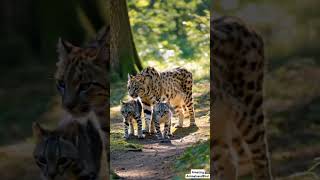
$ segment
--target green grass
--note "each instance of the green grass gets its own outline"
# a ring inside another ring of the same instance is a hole
[[[205,169],[206,173],[210,173],[210,140],[208,140],[203,142],[199,142],[188,148],[185,151],[180,157],[178,157],[175,163],[175,169],[178,174],[178,176],[174,179],[179,179],[184,178],[185,174],[190,173],[191,169]]]
[[[138,151],[142,150],[142,146],[136,139],[126,140],[123,138],[124,134],[122,131],[122,129],[117,129],[119,130],[111,130],[110,139],[110,148],[111,152],[118,151]]]

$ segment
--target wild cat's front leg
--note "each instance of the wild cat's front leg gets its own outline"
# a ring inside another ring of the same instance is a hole
[[[150,129],[151,122],[152,108],[151,104],[150,104],[146,102],[142,102],[143,104],[143,108],[145,119],[145,127],[143,131],[143,133],[153,133],[150,131],[151,127]]]

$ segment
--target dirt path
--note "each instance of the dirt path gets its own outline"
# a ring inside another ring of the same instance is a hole
[[[155,138],[151,136],[147,136],[145,140],[140,140],[143,145],[143,149],[139,152],[133,151],[117,151],[111,152],[111,162],[112,166],[117,174],[124,179],[169,179],[174,177],[175,173],[173,170],[173,166],[176,158],[183,153],[186,148],[197,142],[201,140],[207,140],[209,137],[209,128],[210,128],[207,116],[202,116],[196,120],[198,127],[190,128],[188,120],[185,120],[184,128],[177,129],[173,132],[173,136],[170,143],[161,143]],[[174,119],[173,123],[177,123],[177,119]]]

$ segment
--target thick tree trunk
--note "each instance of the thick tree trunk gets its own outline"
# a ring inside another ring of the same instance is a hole
[[[136,49],[133,39],[128,13],[128,9],[127,7],[126,0],[118,0],[114,1],[112,0],[108,0],[109,5],[108,6],[108,11],[110,18],[110,28],[112,36],[110,41],[111,45],[111,56],[110,54],[111,62],[111,69],[115,72],[122,78],[126,77],[127,73],[134,74],[139,70],[142,70],[142,66],[138,55]]]

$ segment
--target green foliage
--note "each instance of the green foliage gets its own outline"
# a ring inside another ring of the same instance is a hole
[[[179,173],[179,177],[176,177],[176,179],[180,179],[180,177],[184,177],[186,173],[190,173],[191,168],[192,169],[204,169],[208,174],[210,171],[210,140],[208,140],[204,142],[199,142],[191,147],[188,148],[177,160],[175,164],[176,171]]]
[[[188,0],[180,1],[171,0],[163,1],[154,1],[151,5],[149,1],[133,0],[128,1],[130,19],[135,41],[139,55],[142,60],[162,60],[167,61],[171,60],[178,61],[176,60],[197,58],[203,54],[209,52],[209,5],[209,0],[204,1],[196,0],[192,1]]]

